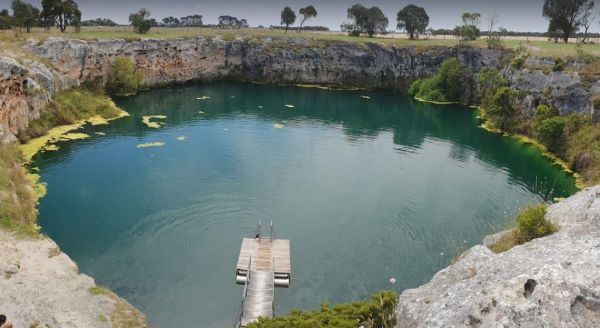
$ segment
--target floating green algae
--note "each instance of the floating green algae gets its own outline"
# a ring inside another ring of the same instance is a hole
[[[167,116],[163,115],[145,115],[147,116],[142,116],[142,122],[147,126],[150,128],[159,128],[166,123],[163,122],[156,122],[152,120],[162,120],[167,118]]]
[[[166,144],[163,142],[149,142],[147,143],[138,144],[137,147],[137,148],[141,148],[156,147],[164,146]]]

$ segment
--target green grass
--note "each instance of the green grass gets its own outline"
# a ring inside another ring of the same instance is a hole
[[[357,43],[366,43],[371,42],[386,45],[395,45],[399,46],[410,45],[422,48],[433,46],[457,46],[460,42],[452,36],[425,39],[409,40],[404,35],[392,34],[385,37],[351,37],[341,32],[314,32],[306,31],[299,34],[294,31],[286,33],[281,30],[260,29],[252,28],[229,30],[210,28],[152,28],[148,34],[135,34],[131,26],[119,26],[117,27],[83,27],[81,32],[77,33],[72,29],[68,29],[66,33],[61,33],[55,29],[48,31],[38,28],[34,28],[31,34],[23,33],[16,34],[12,31],[0,31],[0,45],[3,41],[9,43],[23,43],[28,37],[35,37],[43,41],[50,36],[57,36],[80,39],[91,40],[117,38],[129,40],[138,40],[142,38],[150,38],[165,39],[200,36],[208,38],[220,37],[227,40],[233,40],[237,35],[247,40],[264,37],[284,38],[295,37],[302,37],[312,41],[341,41]],[[522,44],[528,44],[530,55],[539,55],[556,57],[577,56],[575,42],[567,43],[554,43],[541,38],[508,37],[501,42],[505,47],[512,48]],[[582,50],[592,55],[600,56],[600,45],[594,44],[582,45]],[[487,47],[486,38],[484,37],[474,41],[467,44],[474,47]]]
[[[547,220],[545,217],[547,205],[543,204],[532,206],[530,206],[522,210],[518,215],[516,219],[516,227],[512,229],[505,234],[495,243],[489,246],[490,250],[496,253],[504,252],[518,245],[521,245],[534,239],[546,236],[558,231],[559,227]]]
[[[52,100],[43,111],[40,118],[30,122],[27,130],[21,132],[18,137],[21,142],[26,142],[33,138],[39,137],[47,134],[50,128],[61,125],[68,125],[98,115],[106,119],[117,117],[121,112],[112,101],[109,97],[101,93],[96,93],[84,88],[74,88],[65,91],[61,91],[54,96]]]
[[[377,328],[392,327],[396,326],[396,320],[394,312],[397,302],[396,293],[389,291],[383,291],[378,293],[373,294],[369,300],[359,301],[355,301],[351,303],[338,304],[330,307],[326,303],[322,304],[319,310],[306,311],[292,310],[288,315],[278,316],[271,318],[261,318],[256,322],[248,325],[248,328],[286,328],[290,327],[299,328],[323,328],[327,327],[336,328],[355,328],[361,326],[367,328]]]

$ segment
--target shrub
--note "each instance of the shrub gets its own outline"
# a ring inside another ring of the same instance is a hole
[[[558,227],[546,219],[545,217],[547,205],[543,204],[532,206],[530,206],[524,209],[517,215],[516,222],[516,228],[506,232],[501,238],[489,247],[492,251],[498,253],[506,251],[517,245],[523,244],[536,238],[543,237],[558,231]]]
[[[485,113],[486,117],[496,128],[504,130],[509,130],[513,127],[509,124],[514,113],[513,107],[511,103],[511,99],[513,92],[511,88],[507,87],[502,87],[497,89],[493,96],[489,95],[485,100],[486,101],[481,105]]]
[[[553,117],[544,119],[536,127],[535,134],[539,141],[545,145],[550,151],[557,152],[563,143],[562,144],[563,138],[562,138],[565,125],[565,118],[558,116]]]
[[[563,60],[559,57],[558,57],[554,59],[554,62],[553,71],[557,72],[558,71],[563,71],[564,69],[564,65]]]
[[[596,110],[600,110],[600,96],[595,96],[592,100],[592,104],[594,109]]]
[[[526,58],[522,57],[516,57],[512,60],[511,64],[511,68],[512,67],[516,69],[522,69],[524,66]]]
[[[484,98],[489,95],[494,94],[498,88],[506,86],[506,81],[502,75],[497,69],[487,66],[477,73],[477,81],[482,94]]]
[[[135,94],[139,88],[143,76],[137,69],[132,60],[126,57],[118,56],[112,63],[108,73],[108,78],[106,87],[108,92],[117,95],[128,95]]]
[[[409,89],[410,94],[419,98],[430,101],[447,102],[468,102],[470,94],[469,92],[472,84],[473,75],[471,69],[463,65],[455,58],[449,58],[444,61],[435,75],[429,78],[421,79],[414,82]]]
[[[362,326],[366,328],[393,327],[397,324],[394,312],[396,305],[396,293],[388,291],[383,291],[373,295],[370,300],[362,301],[356,301],[351,303],[339,304],[330,307],[326,304],[322,304],[320,310],[308,311],[293,310],[287,315],[270,318],[261,318],[256,322],[248,325],[249,328],[286,328],[290,327],[299,328],[311,328],[316,327],[323,328],[327,327],[336,328],[354,328]]]
[[[558,231],[558,227],[549,221],[545,219],[547,205],[543,204],[528,207],[521,211],[517,217],[517,229],[520,243],[524,243],[537,238],[543,237]]]

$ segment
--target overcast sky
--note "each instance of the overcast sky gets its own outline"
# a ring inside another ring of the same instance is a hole
[[[167,16],[181,17],[191,14],[201,14],[205,23],[216,23],[218,15],[226,14],[247,19],[251,26],[264,25],[278,25],[280,21],[280,13],[284,6],[290,6],[297,12],[298,8],[311,4],[315,6],[319,15],[307,24],[310,25],[322,25],[338,31],[340,24],[346,20],[346,9],[359,1],[355,0],[322,0],[318,1],[290,0],[170,0],[76,0],[82,12],[83,19],[90,19],[98,17],[109,18],[121,24],[127,24],[128,14],[144,7],[150,10],[152,17],[159,20]],[[542,0],[416,0],[412,1],[394,0],[366,0],[360,2],[367,6],[379,6],[390,20],[389,29],[395,28],[396,13],[404,6],[411,3],[424,7],[430,16],[430,26],[434,28],[451,28],[461,23],[460,14],[466,11],[476,11],[482,14],[482,25],[485,25],[487,15],[494,13],[499,16],[499,26],[516,31],[546,31],[547,21],[542,15]],[[0,8],[9,8],[11,0],[0,0]],[[600,24],[596,23],[591,27],[594,32],[600,31]],[[24,0],[39,6],[40,0]]]

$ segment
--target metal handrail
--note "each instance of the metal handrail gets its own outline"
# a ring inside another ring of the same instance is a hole
[[[244,312],[246,298],[248,290],[248,286],[250,282],[251,270],[252,257],[250,255],[249,262],[247,272],[246,280],[244,284],[244,289],[242,299],[240,312],[238,316],[234,325],[234,327],[241,327],[242,323],[242,320]]]
[[[272,260],[273,281],[273,294],[272,311],[272,317],[276,316],[275,315],[275,294],[274,296],[275,290],[275,257],[273,257]]]
[[[270,241],[274,241],[272,240],[276,239],[275,236],[275,232],[274,228],[273,221],[271,221],[270,228]]]
[[[261,234],[261,221],[260,219],[257,227],[257,229],[256,238],[260,238]]]

